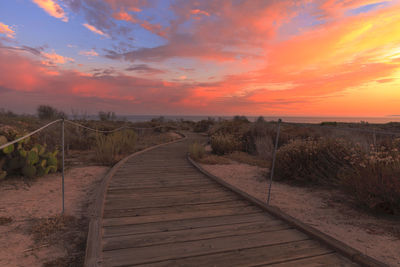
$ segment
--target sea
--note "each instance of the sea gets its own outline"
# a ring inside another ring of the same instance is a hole
[[[377,117],[328,117],[306,116],[262,116],[267,121],[276,121],[280,119],[285,122],[298,123],[313,123],[318,124],[322,122],[339,122],[358,123],[362,122],[375,123],[379,123],[400,122],[400,115],[391,115],[393,116]],[[216,120],[221,119],[231,119],[235,116],[204,116],[182,115],[128,115],[124,116],[117,116],[132,122],[139,122],[150,121],[151,119],[163,117],[166,120],[188,120],[198,122],[196,121],[205,120],[209,118],[212,118]],[[255,121],[260,116],[245,116],[250,121]]]

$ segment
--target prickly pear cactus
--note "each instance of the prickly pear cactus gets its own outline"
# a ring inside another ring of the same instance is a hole
[[[58,162],[57,158],[58,150],[52,151],[47,151],[47,145],[33,144],[33,139],[27,138],[5,148],[0,151],[0,179],[4,179],[8,175],[22,175],[28,178],[32,178],[36,176],[42,176],[51,173],[57,172],[58,167]],[[8,143],[8,139],[4,136],[0,134],[0,145]],[[16,134],[13,139],[18,138]]]

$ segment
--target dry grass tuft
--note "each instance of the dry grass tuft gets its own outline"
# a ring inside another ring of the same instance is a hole
[[[203,158],[205,154],[205,149],[203,145],[197,142],[190,144],[188,151],[189,150],[190,155],[193,159],[198,160]]]

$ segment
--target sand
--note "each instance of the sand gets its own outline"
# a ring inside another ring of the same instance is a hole
[[[400,221],[391,219],[379,218],[368,214],[354,207],[347,196],[341,191],[316,188],[297,187],[277,182],[274,182],[271,188],[271,199],[270,204],[279,207],[282,211],[319,230],[376,259],[386,263],[392,266],[400,266],[400,234],[398,228]],[[234,163],[226,165],[201,165],[204,169],[228,182],[236,187],[261,200],[266,201],[268,185],[265,175],[268,170],[245,164]]]
[[[44,263],[66,255],[65,247],[58,245],[39,245],[35,243],[29,230],[31,226],[33,219],[44,218],[55,216],[61,213],[62,202],[61,197],[61,175],[58,173],[39,178],[30,185],[18,179],[7,180],[0,183],[0,218],[9,217],[12,219],[12,223],[0,224],[0,266],[42,266]],[[100,166],[84,167],[72,168],[66,172],[65,181],[65,209],[66,215],[70,215],[79,218],[86,213],[88,202],[92,200],[96,189],[102,179],[109,168]]]

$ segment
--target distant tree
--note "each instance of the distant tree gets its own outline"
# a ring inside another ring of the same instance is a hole
[[[60,111],[55,108],[48,105],[41,105],[37,107],[37,112],[39,119],[44,120],[51,120],[63,118],[67,118],[67,115],[62,111]]]
[[[243,122],[248,123],[249,121],[246,116],[242,116],[236,115],[235,117],[234,115],[233,121],[238,122]]]
[[[256,121],[258,123],[264,123],[265,121],[264,117],[263,116],[259,116]]]

